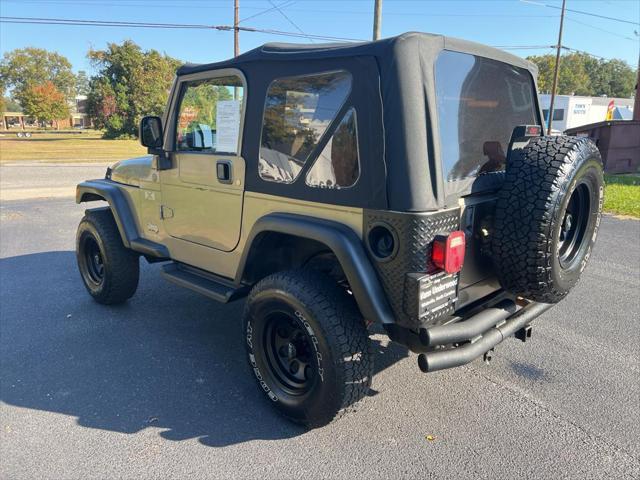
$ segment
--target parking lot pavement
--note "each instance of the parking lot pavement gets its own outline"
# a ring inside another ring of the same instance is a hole
[[[0,201],[29,200],[40,198],[50,198],[71,197],[75,195],[75,184],[88,178],[103,178],[107,167],[110,163],[100,162],[63,164],[27,162],[16,162],[12,164],[5,164],[0,167]]]
[[[640,221],[604,217],[594,253],[581,281],[567,299],[535,321],[532,341],[524,345],[512,339],[499,346],[491,366],[479,362],[460,368],[426,375],[419,372],[415,355],[375,334],[377,372],[371,393],[358,410],[330,426],[310,432],[281,420],[260,396],[246,363],[240,329],[241,303],[221,305],[161,280],[157,265],[143,265],[139,290],[129,303],[115,308],[93,304],[80,282],[73,254],[75,229],[85,207],[75,205],[70,195],[47,199],[24,198],[26,194],[0,204],[0,477],[5,478],[276,478],[306,477],[311,478],[639,478],[640,468]],[[60,187],[73,176],[62,167],[50,174]],[[29,171],[6,173],[11,167],[2,167],[1,179],[23,177],[27,189]],[[97,168],[85,176],[101,176],[104,167]]]

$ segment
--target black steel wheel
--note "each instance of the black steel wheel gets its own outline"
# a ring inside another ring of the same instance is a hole
[[[570,268],[573,262],[577,257],[582,247],[589,222],[589,216],[591,209],[591,201],[590,188],[589,184],[585,182],[581,182],[575,189],[571,195],[560,226],[558,245],[558,254],[560,266],[564,269]]]
[[[273,376],[274,380],[278,382],[280,387],[292,395],[302,395],[309,391],[317,374],[317,367],[312,339],[307,331],[299,320],[287,312],[276,312],[265,319],[266,326],[262,340],[267,359],[267,364]]]
[[[373,365],[372,354],[366,328],[352,297],[329,276],[313,270],[299,270],[273,274],[263,279],[252,289],[246,304],[244,319],[245,335],[249,363],[261,391],[275,408],[288,419],[312,428],[325,425],[346,412],[367,394],[371,380]]]
[[[82,248],[84,255],[84,262],[85,268],[81,269],[85,281],[90,282],[97,286],[99,286],[104,280],[104,265],[102,253],[96,240],[91,234],[85,234],[81,240],[83,244]]]
[[[124,247],[116,224],[110,209],[88,210],[79,225],[76,240],[76,256],[80,275],[87,290],[96,301],[103,304],[115,304],[124,302],[134,294],[137,288],[139,277],[139,255]]]

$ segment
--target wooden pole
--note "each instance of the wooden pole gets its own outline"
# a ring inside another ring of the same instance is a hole
[[[239,54],[239,0],[234,0],[234,55],[236,58]]]
[[[633,120],[640,121],[640,56],[639,58],[637,73],[636,87],[634,105],[633,116]]]
[[[239,0],[234,0],[234,57],[238,57],[239,53]],[[239,92],[238,87],[234,87],[234,100],[239,100]]]
[[[561,52],[562,44],[563,24],[565,12],[565,8],[566,0],[563,0],[561,14],[559,31],[557,47],[556,58],[554,70],[554,76],[552,89],[550,102],[547,134],[550,135],[552,130],[553,112],[554,104],[556,93],[559,71],[560,54]]]
[[[374,5],[374,12],[373,35],[373,41],[380,39],[381,23],[382,0],[375,0]]]

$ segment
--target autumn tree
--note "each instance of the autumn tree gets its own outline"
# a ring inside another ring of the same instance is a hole
[[[105,129],[105,138],[129,137],[137,135],[138,125],[142,115],[161,115],[167,102],[168,95],[176,70],[181,62],[155,50],[144,51],[132,41],[126,41],[121,44],[110,43],[105,50],[91,50],[87,55],[99,73],[91,79],[88,97],[88,108],[96,126]]]
[[[69,101],[74,97],[75,77],[71,69],[71,65],[67,58],[55,52],[51,52],[43,49],[29,47],[22,49],[18,49],[5,53],[0,63],[0,83],[3,88],[10,89],[12,98],[24,106],[28,99],[24,97],[34,86],[43,85],[48,82],[52,83],[59,92]]]
[[[69,117],[70,114],[68,101],[65,96],[50,80],[41,85],[34,85],[27,88],[24,92],[22,105],[26,115],[34,117],[40,121],[47,122],[56,122],[56,127],[58,120]]]

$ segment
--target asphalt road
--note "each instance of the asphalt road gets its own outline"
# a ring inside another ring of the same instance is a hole
[[[5,478],[294,478],[639,478],[640,468],[640,221],[604,217],[595,253],[581,281],[568,298],[534,323],[533,340],[525,345],[510,339],[498,347],[491,366],[479,362],[460,368],[426,375],[419,372],[415,355],[375,334],[377,371],[372,392],[356,412],[323,429],[308,431],[279,419],[259,393],[245,361],[240,325],[241,302],[224,306],[163,281],[156,266],[143,265],[137,296],[122,307],[103,307],[92,302],[81,284],[73,253],[75,229],[85,207],[75,205],[72,197],[59,193],[80,178],[102,176],[105,166],[44,166],[0,167],[0,191],[14,190],[1,204],[0,265],[0,477]],[[38,194],[33,193],[31,178],[38,178]],[[42,199],[50,187],[57,198]]]

